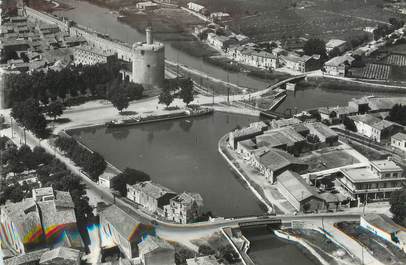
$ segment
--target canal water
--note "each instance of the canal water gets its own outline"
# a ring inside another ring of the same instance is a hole
[[[149,173],[152,180],[170,188],[177,192],[188,191],[200,193],[203,197],[206,210],[210,210],[217,216],[231,217],[263,214],[264,210],[258,200],[232,171],[218,151],[218,140],[224,135],[238,126],[245,126],[258,119],[254,117],[216,112],[213,115],[181,120],[177,120],[111,129],[104,127],[97,127],[74,130],[69,133],[93,150],[102,154],[106,160],[121,169],[131,167]]]
[[[113,38],[132,43],[145,40],[144,34],[129,26],[118,21],[115,15],[111,14],[108,9],[96,6],[84,1],[70,0],[59,0],[74,8],[70,10],[54,12],[55,14],[69,18],[84,26],[92,28],[99,32],[107,34]],[[364,96],[369,93],[355,90],[353,91],[346,90],[346,91],[330,89],[321,86],[319,87],[309,87],[303,90],[299,90],[294,93],[288,91],[288,97],[277,110],[283,112],[289,109],[293,111],[299,111],[323,106],[346,105],[351,98]],[[210,76],[226,81],[227,79],[231,82],[242,86],[257,89],[267,88],[268,81],[248,76],[244,73],[229,73],[221,68],[205,62],[200,58],[194,57],[181,50],[176,49],[172,47],[170,42],[165,42],[166,58],[172,61],[177,62],[206,73]],[[405,96],[405,94],[375,93],[373,95],[381,95],[392,96],[401,95]]]
[[[248,254],[256,265],[301,265],[312,265],[316,264],[315,260],[304,254],[297,245],[283,239],[280,239],[265,227],[254,227],[252,228],[245,228],[241,230],[243,234],[250,242],[250,246]]]

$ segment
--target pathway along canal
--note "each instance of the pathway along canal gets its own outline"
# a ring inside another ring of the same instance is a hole
[[[108,35],[113,38],[132,43],[145,40],[145,35],[139,32],[134,28],[117,20],[116,15],[112,14],[108,9],[97,6],[84,1],[72,0],[58,0],[74,8],[69,10],[55,12],[56,15],[67,17],[84,26],[89,27],[97,31]],[[356,91],[328,89],[321,87],[308,87],[303,90],[299,90],[294,93],[288,92],[288,97],[277,110],[282,112],[288,109],[295,109],[299,111],[324,106],[346,105],[351,98],[364,96],[371,93],[363,91]],[[171,46],[170,42],[165,42],[166,58],[174,62],[178,62],[205,73],[210,76],[227,81],[227,78],[231,82],[242,86],[252,88],[256,90],[266,88],[270,82],[249,76],[245,73],[229,73],[221,68],[205,62],[200,58],[192,56]],[[398,93],[394,94],[390,93],[374,93],[374,95],[385,95],[389,96],[406,95]]]

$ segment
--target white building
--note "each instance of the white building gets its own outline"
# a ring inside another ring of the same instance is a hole
[[[352,197],[360,202],[364,202],[366,200],[377,201],[384,200],[388,200],[393,192],[402,189],[402,182],[406,180],[403,176],[403,170],[391,160],[379,160],[377,161],[371,161],[369,167],[362,167],[341,169],[342,177],[338,179],[341,185],[349,194]]]
[[[146,1],[144,2],[140,2],[136,3],[136,8],[140,9],[141,10],[146,10],[144,11],[153,10],[159,8],[159,5],[158,4],[151,1]]]
[[[324,63],[324,66],[325,74],[333,76],[336,76],[345,77],[347,73],[347,71],[350,67],[352,63],[355,59],[352,57],[348,55],[342,55],[344,56],[339,56],[335,57]]]
[[[385,139],[389,138],[398,131],[399,131],[400,127],[395,123],[385,120],[376,117],[370,114],[352,116],[348,117],[353,120],[357,129],[357,132],[362,135],[369,138],[374,141],[381,142]]]
[[[237,43],[237,40],[232,36],[228,36],[218,35],[214,33],[208,33],[207,38],[207,43],[213,47],[218,50],[224,50],[230,46],[231,45]]]
[[[189,9],[196,12],[201,13],[205,10],[205,7],[201,5],[191,2],[190,1],[187,5],[188,9]]]
[[[234,60],[243,64],[259,68],[264,69],[270,70],[278,68],[279,64],[278,63],[278,57],[271,53],[256,48],[251,45],[247,44],[248,45],[238,46],[228,49],[227,53],[229,57],[230,57]]]
[[[229,13],[221,12],[215,12],[210,14],[210,19],[213,21],[224,21],[229,20],[231,19],[231,15]]]
[[[337,39],[330,39],[326,44],[326,49],[327,53],[330,53],[333,49],[337,48],[340,52],[341,53],[345,51],[347,49],[348,45],[346,41]]]
[[[170,203],[164,206],[165,211],[165,215],[168,220],[184,224],[192,222],[202,215],[203,200],[200,194],[194,193],[183,192],[183,193],[176,196],[170,199]]]
[[[406,152],[406,134],[400,132],[392,136],[391,141],[391,146],[400,150]]]

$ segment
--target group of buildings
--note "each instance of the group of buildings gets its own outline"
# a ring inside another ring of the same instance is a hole
[[[131,185],[127,185],[127,198],[132,201],[140,205],[149,212],[157,215],[173,222],[184,224],[196,221],[202,214],[203,206],[203,200],[199,193],[194,193],[184,192],[180,194],[177,194],[169,189],[159,184],[150,181],[146,181]]]
[[[119,60],[125,62],[128,67],[121,69],[122,78],[135,83],[142,84],[145,88],[156,87],[162,87],[165,77],[165,48],[163,44],[154,40],[151,27],[146,29],[146,40],[142,42],[137,42],[132,46],[109,38],[102,34],[92,31],[73,22],[48,14],[41,12],[21,4],[18,8],[18,15],[2,14],[2,24],[0,28],[1,66],[0,66],[1,74],[20,73],[24,72],[29,73],[36,71],[60,70],[71,64],[78,65],[91,65]],[[4,88],[1,84],[0,89],[0,107],[5,107]]]
[[[295,117],[290,119],[273,120],[267,124],[263,122],[256,122],[245,128],[228,133],[228,146],[236,152],[246,163],[254,168],[265,177],[268,182],[275,185],[281,193],[297,211],[308,212],[324,210],[334,210],[345,202],[350,202],[350,205],[359,205],[367,201],[380,201],[390,199],[393,192],[402,189],[405,178],[402,168],[390,159],[377,160],[371,161],[367,164],[363,163],[351,165],[321,172],[308,173],[308,165],[300,159],[300,154],[338,144],[338,134],[324,123],[312,121],[303,122]],[[378,142],[389,141],[393,147],[406,151],[406,134],[402,132],[404,126],[376,117],[383,112],[387,112],[393,105],[401,102],[404,98],[383,98],[368,97],[360,99],[354,99],[346,107],[320,108],[319,111],[322,121],[327,120],[332,123],[342,122],[346,118],[352,119],[359,135]],[[328,189],[336,189],[338,193],[334,194],[324,192]],[[320,184],[325,180],[331,187],[324,185],[322,190]],[[358,114],[367,111],[373,113]]]
[[[247,164],[257,169],[265,178],[269,182],[276,185],[281,192],[297,211],[306,212],[312,212],[321,210],[325,210],[329,206],[323,198],[314,187],[310,185],[299,175],[306,172],[308,168],[307,164],[300,160],[300,154],[309,151],[318,149],[324,147],[334,145],[338,143],[338,136],[335,132],[325,125],[319,122],[305,123],[296,118],[289,119],[273,120],[268,125],[263,122],[252,123],[249,127],[238,130],[229,133],[228,142],[228,146],[241,156],[245,160]],[[309,138],[318,138],[316,142],[309,141]]]
[[[175,265],[175,247],[171,244],[155,235],[155,230],[153,226],[143,224],[121,209],[114,205],[112,205],[99,212],[100,220],[100,234],[103,248],[107,248],[118,247],[123,256],[134,264],[147,265]],[[217,265],[222,264],[213,256],[207,256],[197,257],[185,260],[187,265]]]
[[[0,218],[1,228],[0,233],[2,253],[3,251],[4,264],[39,264],[43,265],[52,264],[66,264],[79,265],[81,254],[84,249],[84,244],[77,226],[73,202],[69,192],[65,192],[54,190],[50,186],[32,190],[33,196],[20,202],[14,203],[7,203],[0,208]]]

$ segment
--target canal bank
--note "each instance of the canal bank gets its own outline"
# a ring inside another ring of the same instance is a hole
[[[215,216],[232,217],[254,215],[262,215],[267,210],[263,205],[252,193],[245,182],[238,176],[232,172],[221,156],[218,151],[218,139],[238,126],[245,126],[252,122],[257,121],[257,117],[219,112],[215,112],[213,115],[198,117],[191,119],[167,121],[114,129],[110,129],[103,126],[70,130],[68,133],[91,149],[99,153],[109,162],[121,170],[130,167],[147,172],[153,181],[168,187],[177,192],[187,191],[201,193],[207,211],[212,211]]]
[[[121,40],[130,43],[145,40],[144,34],[129,26],[118,21],[116,16],[112,14],[109,10],[83,1],[69,0],[61,0],[61,2],[70,5],[74,9],[54,12],[58,15],[67,17],[79,23],[111,36],[112,38]],[[320,84],[315,86],[307,86],[302,89],[298,88],[295,92],[288,92],[286,99],[278,108],[278,111],[283,112],[287,110],[298,111],[324,106],[347,105],[348,101],[355,97],[361,97],[365,95],[365,91],[351,90],[344,90],[328,89],[332,86]],[[235,73],[226,71],[209,63],[205,62],[202,58],[194,57],[178,49],[174,48],[171,41],[164,42],[166,46],[166,58],[170,61],[185,65],[189,68],[206,74],[206,76],[233,83],[239,86],[248,88],[254,90],[259,90],[264,89],[269,86],[270,81],[265,80],[249,76],[245,73]],[[382,95],[397,96],[406,94],[394,93],[373,92],[377,96]],[[210,87],[210,84],[205,84],[205,78],[201,78],[202,85]]]

